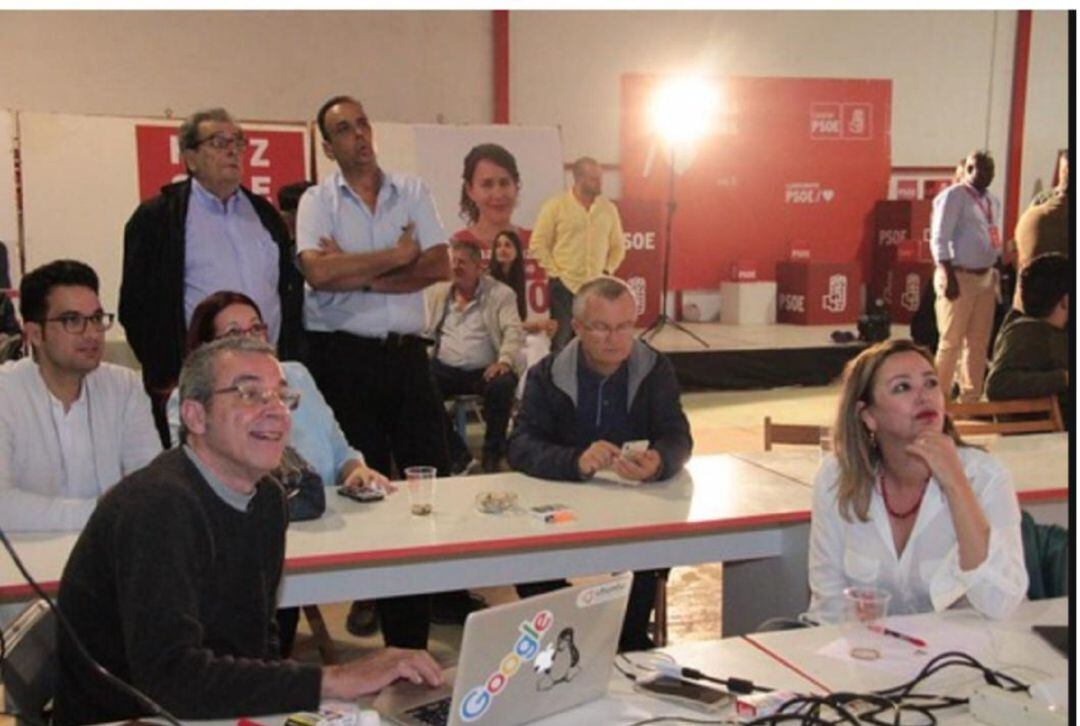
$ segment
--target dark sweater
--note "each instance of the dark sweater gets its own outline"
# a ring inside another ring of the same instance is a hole
[[[1041,397],[1057,395],[1064,420],[1068,422],[1070,418],[1068,403],[1069,336],[1067,331],[1056,327],[1043,320],[1020,314],[1010,318],[1002,327],[995,342],[994,353],[986,380],[986,397],[993,401]]]
[[[273,612],[284,559],[286,508],[281,489],[267,480],[260,482],[246,512],[237,511],[216,495],[180,447],[163,453],[147,466],[122,480],[103,496],[71,553],[61,580],[58,604],[93,657],[119,678],[130,682],[179,718],[219,718],[314,709],[320,701],[321,669],[280,660]],[[60,724],[112,721],[143,715],[141,707],[87,670],[61,628],[58,634],[60,673],[53,722]]]

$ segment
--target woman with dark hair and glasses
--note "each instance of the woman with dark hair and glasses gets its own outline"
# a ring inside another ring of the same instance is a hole
[[[287,384],[301,395],[299,405],[293,413],[291,445],[308,463],[326,485],[342,484],[352,487],[372,486],[387,487],[389,482],[382,474],[366,466],[363,454],[349,445],[329,406],[318,389],[311,374],[303,364],[295,361],[281,361]],[[232,291],[218,291],[203,299],[194,310],[186,342],[187,354],[209,341],[232,335],[252,336],[264,340],[267,336],[267,327],[255,302],[245,294]],[[179,442],[178,392],[174,391],[168,402],[168,417],[171,436],[174,444]]]
[[[969,605],[989,617],[1006,618],[1025,597],[1028,585],[1020,528],[1020,511],[1009,473],[990,454],[962,442],[945,412],[945,401],[930,352],[908,340],[890,340],[868,348],[847,365],[833,433],[835,456],[827,456],[815,478],[809,551],[810,614],[820,616],[835,612],[848,586],[872,586],[889,592],[889,615],[938,611],[958,604]]]

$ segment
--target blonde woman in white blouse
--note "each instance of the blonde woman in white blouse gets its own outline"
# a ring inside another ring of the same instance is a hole
[[[815,478],[809,555],[810,615],[833,612],[846,586],[872,585],[891,592],[889,614],[928,612],[966,604],[992,618],[1006,618],[1024,598],[1028,584],[1023,555],[1018,502],[1008,473],[990,454],[962,442],[945,413],[945,400],[930,353],[909,340],[894,340],[870,347],[847,365],[834,431],[835,455],[827,458]]]

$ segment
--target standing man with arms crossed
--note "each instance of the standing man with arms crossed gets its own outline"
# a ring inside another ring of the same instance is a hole
[[[538,262],[549,277],[550,315],[559,324],[550,348],[554,354],[559,352],[573,336],[571,321],[574,295],[585,282],[602,274],[613,274],[625,257],[625,242],[618,210],[610,200],[602,196],[602,171],[599,164],[591,157],[581,157],[573,163],[574,185],[570,190],[548,200],[542,207],[534,228],[529,246]]]
[[[429,190],[418,178],[384,172],[377,163],[372,126],[360,101],[348,96],[337,96],[325,102],[316,115],[324,151],[340,168],[302,196],[297,217],[298,260],[306,281],[305,316],[310,351],[310,368],[350,443],[363,452],[372,468],[389,474],[393,460],[399,472],[413,465],[434,465],[443,476],[450,470],[443,427],[444,410],[430,373],[425,339],[419,336],[425,325],[424,288],[449,276],[446,236]],[[379,601],[378,608],[386,644],[423,649],[428,636],[429,600],[428,595]]]
[[[935,304],[939,341],[935,364],[945,396],[949,399],[961,351],[965,375],[957,377],[961,384],[960,400],[977,401],[982,391],[999,281],[996,265],[1002,250],[1000,227],[1001,203],[988,189],[994,177],[994,162],[987,151],[974,151],[966,158],[963,180],[946,189],[934,198],[931,226],[931,249],[936,265],[934,283],[937,296]]]
[[[302,280],[294,262],[293,247],[283,221],[269,202],[241,186],[246,138],[226,110],[217,108],[196,112],[180,126],[178,143],[189,179],[163,187],[160,195],[139,205],[125,227],[123,268],[118,311],[128,342],[142,366],[144,385],[152,401],[155,422],[164,445],[170,444],[164,405],[177,382],[182,360],[187,328],[195,306],[210,294],[222,289],[244,292],[258,304],[268,327],[268,337],[284,360],[299,357],[302,340]]]

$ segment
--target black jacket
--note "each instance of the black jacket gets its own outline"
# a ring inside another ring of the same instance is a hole
[[[128,342],[142,365],[144,383],[153,400],[165,398],[177,382],[183,356],[186,327],[184,311],[185,226],[191,188],[191,179],[163,187],[160,195],[141,204],[125,225],[123,269],[118,313]],[[279,248],[279,293],[281,300],[282,323],[278,344],[281,359],[300,359],[302,337],[303,279],[295,263],[295,249],[284,223],[272,205],[263,198],[242,187],[242,191],[251,202],[261,222]]]
[[[579,341],[575,339],[558,353],[547,356],[529,371],[522,404],[509,440],[508,461],[513,468],[535,477],[573,481],[582,479],[576,463],[590,443],[579,429],[576,410]],[[671,363],[662,355],[641,341],[635,341],[629,361],[629,388],[627,400],[632,431],[631,439],[647,439],[662,458],[660,478],[665,479],[679,472],[690,457],[693,444],[688,421],[681,407],[679,386]],[[625,442],[613,441],[617,446]]]

